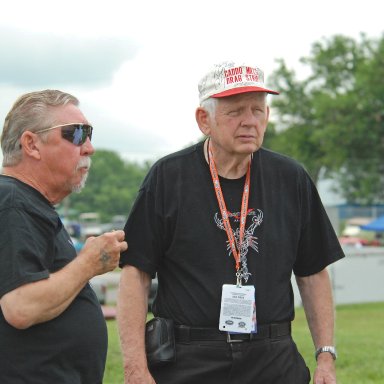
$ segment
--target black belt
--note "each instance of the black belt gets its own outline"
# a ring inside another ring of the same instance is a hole
[[[230,333],[221,331],[218,329],[213,328],[191,327],[183,325],[175,325],[175,337],[177,342],[202,341],[227,341],[228,343],[235,342],[251,341],[269,338],[277,338],[291,334],[291,322],[286,322],[284,323],[276,323],[264,325],[259,325],[257,328],[257,333]]]

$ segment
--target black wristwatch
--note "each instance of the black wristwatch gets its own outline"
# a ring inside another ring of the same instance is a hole
[[[327,352],[331,354],[334,360],[336,360],[337,356],[336,348],[333,346],[325,346],[318,348],[315,353],[315,357],[316,361],[319,355],[320,354],[324,352]]]

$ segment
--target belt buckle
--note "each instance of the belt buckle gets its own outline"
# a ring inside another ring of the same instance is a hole
[[[231,337],[232,335],[236,335],[237,334],[232,334],[228,332],[227,333],[227,343],[241,343],[245,341],[246,340],[238,339],[232,339]]]

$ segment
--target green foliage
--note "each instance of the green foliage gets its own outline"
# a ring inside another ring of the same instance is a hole
[[[336,307],[336,328],[335,332],[338,357],[336,364],[338,384],[350,383],[369,384],[382,383],[384,375],[384,368],[382,364],[384,356],[384,350],[382,347],[382,338],[378,337],[384,320],[384,302],[371,303],[348,305],[341,305]],[[293,327],[293,336],[313,376],[314,368],[315,370],[314,348],[310,334],[306,322],[304,311],[300,308],[296,313],[296,317]]]
[[[120,343],[117,325],[117,322],[114,320],[107,320],[108,336],[108,351],[106,368],[103,383],[106,384],[119,384],[124,382],[123,377],[123,364]]]
[[[288,70],[283,60],[279,60],[279,67],[271,77],[272,85],[281,91],[281,95],[273,99],[273,108],[277,110],[278,119],[272,135],[268,136],[266,142],[269,147],[292,156],[305,165],[315,182],[324,174],[338,181],[340,193],[349,201],[360,203],[384,203],[384,81],[384,38],[376,40],[369,40],[362,34],[359,42],[344,36],[336,36],[313,44],[311,55],[301,60],[304,65],[310,66],[311,75],[299,82],[293,71]]]
[[[120,342],[118,331],[117,322],[114,320],[107,320],[108,336],[108,350],[106,366],[104,377],[103,384],[123,384],[124,382],[123,365]],[[149,320],[153,317],[152,313],[148,313],[147,320]]]
[[[372,303],[336,306],[336,343],[339,357],[336,364],[338,383],[343,384],[351,383],[366,384],[378,384],[383,383],[384,371],[384,353],[382,331],[384,320],[384,303]],[[118,384],[123,383],[123,373],[121,353],[116,322],[108,320],[109,344],[104,384]],[[309,368],[312,376],[315,368],[314,348],[305,317],[303,309],[296,309],[296,317],[293,323],[293,337]]]
[[[85,188],[78,194],[73,193],[65,199],[62,205],[72,212],[73,218],[77,218],[78,214],[82,212],[98,212],[101,216],[103,222],[108,221],[113,215],[123,215],[127,216],[132,206],[140,186],[150,166],[149,163],[142,165],[136,163],[124,161],[116,152],[108,150],[98,150],[92,157],[92,164],[88,179]]]

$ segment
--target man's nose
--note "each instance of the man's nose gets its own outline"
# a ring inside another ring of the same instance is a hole
[[[94,154],[95,150],[88,136],[85,142],[81,147],[81,154],[84,155],[88,155],[90,156]]]

